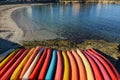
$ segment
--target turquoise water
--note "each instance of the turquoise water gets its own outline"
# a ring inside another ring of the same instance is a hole
[[[17,19],[19,19],[15,22],[21,27],[24,28],[24,29],[27,35],[27,33],[26,31],[31,31],[29,36],[29,39],[34,38],[31,40],[40,39],[53,39],[58,38],[63,39],[68,39],[73,41],[80,42],[83,40],[90,39],[103,39],[109,41],[116,42],[120,42],[120,4],[85,4],[75,3],[73,4],[49,4],[38,6],[34,6],[17,10],[14,13],[15,16],[16,14],[16,17],[14,17],[15,20],[17,16]],[[27,29],[24,27],[22,27],[23,25],[26,26],[27,24]],[[22,26],[21,24],[22,22]],[[26,25],[24,25],[25,23]],[[20,23],[17,23],[18,22]]]

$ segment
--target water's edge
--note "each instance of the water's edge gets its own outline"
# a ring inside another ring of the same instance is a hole
[[[61,38],[60,39],[62,38],[58,37],[59,36],[53,33],[50,34],[44,27],[44,30],[41,29],[39,32],[41,33],[36,33],[38,34],[39,34],[40,38],[40,39],[36,37],[35,38],[36,34],[35,34],[34,33],[33,27],[35,26],[33,25],[31,20],[30,19],[26,19],[25,16],[21,15],[18,15],[22,13],[20,13],[21,11],[21,9],[19,9],[15,10],[12,14],[12,18],[16,23],[24,32],[23,40],[29,40],[27,41],[37,40],[41,41],[44,40],[57,39]],[[89,37],[89,35],[86,36],[88,37],[84,37],[85,39],[81,39],[81,37],[76,39],[71,40],[73,39],[69,37],[74,37],[74,34],[73,36],[69,35],[68,36],[69,38],[68,39],[72,41],[79,42],[84,41],[82,40],[86,40],[86,38],[89,40],[90,39],[95,39],[100,40],[98,39],[102,40],[101,39],[99,36],[97,39],[97,36],[93,35],[94,36],[90,35],[93,37]],[[107,38],[101,38],[104,40],[109,41],[105,39]],[[117,42],[113,40],[111,41],[109,42]],[[33,36],[31,37],[32,34],[34,34],[34,36]],[[63,36],[65,36],[64,33]],[[46,35],[47,37],[48,38],[45,37]]]

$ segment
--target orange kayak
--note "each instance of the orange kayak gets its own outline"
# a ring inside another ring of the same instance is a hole
[[[38,75],[42,67],[46,57],[47,53],[47,49],[45,48],[43,53],[36,66],[31,74],[30,73],[29,79],[32,80],[36,80],[37,79],[37,75]]]
[[[83,61],[82,61],[81,57],[77,54],[76,50],[73,49],[71,50],[73,55],[74,56],[78,66],[79,78],[79,80],[87,80],[87,76],[86,72]]]
[[[16,62],[17,59],[19,58],[19,56],[21,56],[22,53],[25,51],[25,49],[22,49],[5,65],[5,67],[1,70],[2,71],[2,77],[0,78],[0,80],[8,80],[12,74],[14,70],[17,67],[17,65],[16,66],[12,65],[14,63]],[[3,70],[3,71],[2,70]],[[3,75],[4,74],[4,75]]]
[[[94,80],[94,75],[91,67],[89,62],[85,56],[86,55],[82,55],[84,54],[78,49],[77,48],[77,52],[81,58],[84,64],[86,71],[87,75],[87,79],[90,80]]]
[[[67,55],[70,62],[71,70],[71,77],[70,75],[71,79],[72,80],[79,80],[78,77],[79,76],[77,68],[77,64],[74,57],[70,51],[67,51]]]
[[[91,51],[93,54],[98,56],[105,60],[109,66],[110,66],[112,71],[113,71],[113,75],[114,73],[117,79],[118,80],[120,79],[119,76],[119,74],[115,68],[110,62],[111,61],[109,61],[103,56],[93,49],[88,50]]]
[[[69,80],[70,78],[70,71],[71,73],[70,69],[70,65],[67,54],[63,51],[62,52],[64,63],[64,71],[63,80]]]
[[[22,78],[27,69],[26,68],[26,64],[33,53],[35,49],[36,48],[32,48],[22,61],[20,64],[21,64],[22,69],[20,70],[22,70],[20,74],[19,79],[23,79]]]
[[[47,55],[43,65],[39,74],[38,79],[39,80],[44,80],[49,66],[51,58],[51,54],[52,50],[51,48],[48,48],[47,53]]]
[[[28,80],[29,78],[29,76],[33,70],[38,60],[42,53],[44,49],[45,48],[41,48],[39,52],[37,54],[30,66],[26,72],[23,77],[23,79]]]
[[[54,80],[62,80],[63,78],[63,71],[64,69],[63,64],[64,64],[62,60],[63,60],[61,51],[57,51],[57,63],[55,75]]]
[[[23,70],[22,70],[19,78],[22,79],[24,75],[30,66],[33,60],[39,51],[41,47],[42,48],[43,47],[39,46],[34,49],[36,50],[33,50],[31,56],[28,58],[26,59],[28,59],[26,64],[24,65]]]
[[[100,70],[96,62],[88,55],[89,53],[84,50],[81,52],[84,53],[90,63],[93,70],[94,74],[96,80],[104,80],[104,79]]]

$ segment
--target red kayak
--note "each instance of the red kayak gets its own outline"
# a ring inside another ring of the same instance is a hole
[[[92,60],[92,57],[88,55],[89,53],[83,50],[82,53],[84,53],[85,57],[86,56],[90,63],[92,67],[94,74],[95,79],[98,80],[104,80],[104,79],[100,70],[97,64],[94,60],[93,58]]]
[[[109,65],[113,71],[113,72],[116,76],[117,80],[119,80],[120,78],[119,79],[119,74],[115,68],[110,62],[110,61],[103,56],[93,49],[88,50],[91,51],[94,53],[94,54],[99,56],[107,62],[108,65],[109,63]]]
[[[43,53],[39,60],[32,73],[30,74],[29,79],[32,80],[36,80],[39,73],[44,63],[47,53],[47,49],[45,48]]]
[[[37,46],[35,49],[35,51],[34,49],[30,57],[27,61],[27,62],[24,67],[22,71],[21,70],[22,76],[21,74],[19,78],[21,78],[19,79],[23,78],[24,75],[26,71],[27,71],[31,64],[34,59],[39,51],[42,47],[41,46]]]
[[[25,73],[22,79],[25,80],[23,79],[28,80],[31,73],[35,67],[35,66],[37,63],[43,52],[44,48],[41,48],[37,54],[36,55],[28,69]],[[14,79],[14,78],[13,77],[13,79]],[[11,80],[12,80],[12,79],[11,78]]]
[[[104,66],[100,61],[99,59],[98,59],[93,55],[89,53],[88,55],[96,62],[103,76],[104,80],[111,80],[110,76]]]
[[[13,62],[14,64],[21,55],[22,55],[25,50],[26,49],[22,49],[9,61],[1,71],[2,75],[0,79],[1,80],[8,80],[12,74],[15,69],[18,65],[13,65]],[[16,64],[17,64],[17,63],[16,62]]]
[[[39,74],[38,79],[39,80],[44,80],[47,72],[47,70],[49,66],[51,58],[52,49],[50,48],[48,48],[47,53],[47,55],[43,65]]]
[[[18,60],[13,64],[13,66],[17,66],[15,70],[13,72],[10,78],[10,80],[14,80],[18,79],[22,69],[23,68],[19,69],[21,65],[21,64],[26,56],[30,50],[31,49],[26,49],[22,55],[21,54],[20,58],[16,59]],[[13,77],[14,76],[16,77]]]
[[[57,65],[55,75],[54,80],[62,80],[63,78],[63,71],[64,69],[63,64],[64,64],[62,60],[63,60],[62,53],[61,51],[57,51]]]
[[[87,51],[92,54],[97,58],[98,58],[98,61],[99,59],[101,63],[102,63],[109,74],[112,80],[117,80],[117,76],[115,75],[114,71],[110,66],[104,59],[99,56],[94,54],[92,51],[88,50]]]
[[[21,71],[19,77],[20,80],[22,79],[26,71],[28,70],[29,66],[30,66],[28,61],[31,56],[33,53],[35,49],[36,48],[32,48],[25,57],[21,62],[19,66],[18,64],[19,70],[20,68],[22,69],[18,71]]]
[[[51,57],[50,65],[49,65],[45,78],[45,80],[53,80],[54,78],[54,74],[56,69],[57,57],[57,50],[55,49],[53,49]]]

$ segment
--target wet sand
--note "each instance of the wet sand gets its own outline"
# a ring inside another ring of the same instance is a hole
[[[12,41],[17,43],[21,42],[19,41],[22,40],[24,34],[23,30],[19,27],[18,26],[14,20],[13,20],[11,16],[12,12],[16,10],[17,9],[28,7],[35,5],[42,5],[40,4],[17,4],[15,5],[1,5],[0,8],[0,38]]]

